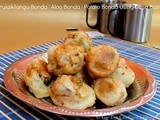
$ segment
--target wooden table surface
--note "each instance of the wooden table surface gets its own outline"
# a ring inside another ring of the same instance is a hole
[[[0,10],[0,46],[1,44],[0,50],[0,54],[6,53],[15,50],[25,48],[44,43],[47,43],[51,41],[55,41],[66,37],[67,33],[66,28],[71,27],[77,28],[80,30],[87,31],[91,31],[91,29],[87,27],[85,20],[86,18],[86,11],[84,10],[25,10],[27,11],[21,10]],[[149,45],[160,45],[160,25],[158,21],[160,21],[160,13],[159,11],[155,11],[156,14],[154,14],[152,22],[151,32],[150,34]],[[145,44],[143,45],[147,45],[149,44]]]

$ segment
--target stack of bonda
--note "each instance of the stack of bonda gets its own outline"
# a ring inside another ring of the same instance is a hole
[[[116,49],[112,47],[107,45],[103,45],[93,46],[91,38],[85,33],[81,31],[76,32],[72,32],[65,38],[64,43],[58,45],[54,45],[49,48],[47,54],[48,52],[48,57],[47,61],[40,59],[36,59],[28,65],[26,72],[25,79],[26,84],[29,88],[30,92],[32,92],[37,98],[41,98],[50,96],[52,100],[55,105],[67,108],[74,109],[85,109],[94,105],[97,97],[102,103],[108,106],[113,106],[122,104],[125,100],[127,96],[126,88],[128,88],[133,82],[135,78],[135,74],[127,65],[124,59],[120,57]],[[54,80],[52,76],[57,76]],[[91,81],[89,85],[89,81]]]

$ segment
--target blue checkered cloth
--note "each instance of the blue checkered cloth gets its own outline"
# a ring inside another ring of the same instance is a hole
[[[93,38],[93,41],[94,45],[105,44],[111,45],[112,46],[117,49],[121,56],[122,56],[142,65],[144,67],[148,69],[152,74],[156,80],[157,82],[157,90],[155,95],[149,102],[142,106],[137,108],[137,109],[122,113],[117,115],[111,116],[107,116],[91,118],[67,116],[60,115],[47,112],[28,105],[21,101],[16,98],[8,92],[5,86],[3,81],[3,77],[4,73],[8,66],[17,60],[26,56],[37,53],[47,51],[48,47],[54,44],[58,44],[62,42],[62,40],[60,40],[56,42],[52,42],[28,48],[22,49],[8,53],[0,55],[0,120],[7,120],[11,119],[16,120],[20,120],[24,119],[31,120],[40,119],[44,120],[49,119],[58,119],[56,120],[62,119],[66,120],[71,119],[102,119],[113,120],[117,119],[130,120],[147,120],[160,119],[160,51],[151,48],[143,47],[143,46],[132,43],[117,39],[113,39],[105,37],[96,37],[98,38]]]

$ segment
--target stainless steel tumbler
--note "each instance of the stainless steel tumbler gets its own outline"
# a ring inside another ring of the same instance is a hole
[[[122,19],[117,19],[119,18],[121,14],[120,15],[118,10],[117,10],[119,5],[121,5],[125,3],[127,3],[123,0],[101,0],[101,2],[94,2],[89,4],[87,9],[86,10],[86,22],[88,26],[89,27],[93,29],[97,29],[101,32],[106,33],[108,33],[108,28],[106,27],[109,27],[109,30],[115,35],[119,34],[120,31],[118,30],[122,28],[122,24],[120,24],[119,20],[123,19],[121,18]],[[90,8],[94,7],[92,6],[97,6],[98,10],[97,11],[97,20],[95,25],[91,25],[89,19],[89,14]],[[110,14],[110,18],[109,15],[110,11],[113,11],[111,15]]]
[[[153,9],[151,7],[147,6],[140,5],[134,4],[130,4],[132,5],[126,5],[125,8],[126,9],[125,12],[126,12],[125,15],[124,28],[124,32],[122,38],[123,39],[138,43],[140,43],[147,42],[149,39],[150,34],[151,24]]]

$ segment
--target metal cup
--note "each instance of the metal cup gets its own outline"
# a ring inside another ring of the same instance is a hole
[[[151,7],[147,6],[140,5],[134,4],[127,4],[123,7],[127,10],[125,10],[126,14],[125,12],[124,28],[124,32],[122,38],[123,39],[138,43],[140,43],[147,42],[149,39],[151,26],[151,22],[152,18],[153,10]]]
[[[123,4],[126,3],[125,1],[121,0],[101,0],[101,2],[94,2],[89,4],[87,9],[86,10],[86,20],[87,26],[93,29],[97,29],[101,32],[106,33],[108,33],[108,28],[106,27],[109,27],[109,30],[113,33],[117,35],[118,32],[119,34],[119,28],[121,28],[121,25],[118,20],[119,20],[121,19],[117,19],[121,14],[119,16],[119,11],[115,9],[119,8],[118,7],[118,6]],[[89,14],[90,8],[89,10],[90,6],[92,8],[93,6],[97,6],[98,10],[97,11],[97,20],[95,25],[91,25],[89,19]],[[110,11],[112,11],[112,14],[109,15]]]

